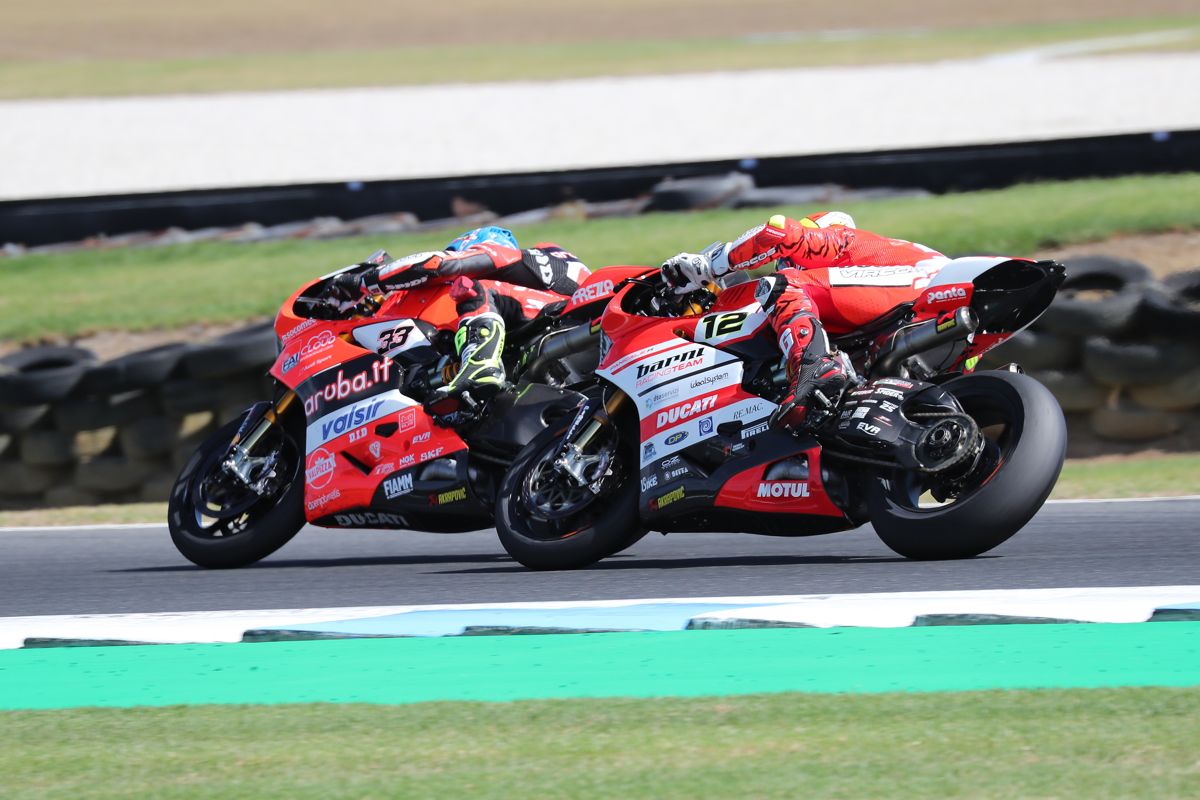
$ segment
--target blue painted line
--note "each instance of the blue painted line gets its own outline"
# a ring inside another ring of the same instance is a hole
[[[715,611],[757,607],[749,604],[698,604],[647,604],[602,608],[554,608],[532,609],[492,608],[465,610],[451,609],[407,612],[385,616],[259,628],[263,630],[302,631],[337,635],[394,636],[458,636],[468,628],[489,628],[639,631],[666,631],[683,630],[694,616]]]

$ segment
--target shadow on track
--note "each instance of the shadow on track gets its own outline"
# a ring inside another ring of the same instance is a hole
[[[237,571],[264,569],[375,566],[400,566],[434,564],[509,562],[510,558],[506,554],[489,553],[430,556],[391,556],[318,559],[266,560],[240,568]],[[208,570],[189,563],[176,565],[109,570],[110,573],[144,573],[208,571],[223,572],[229,570]]]
[[[778,556],[740,556],[668,559],[632,559],[627,561],[611,561],[612,557],[585,569],[594,570],[686,569],[691,568],[725,567],[790,566],[848,564],[862,564],[923,563],[901,557],[841,556]],[[456,570],[444,570],[438,574],[479,574],[521,572],[532,572],[526,568],[517,564],[503,566]]]

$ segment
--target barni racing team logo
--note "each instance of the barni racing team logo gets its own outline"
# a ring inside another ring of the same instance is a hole
[[[318,448],[309,454],[306,463],[305,475],[307,484],[315,489],[320,489],[327,485],[332,478],[336,465],[336,456],[324,448]]]
[[[757,498],[806,498],[810,496],[808,483],[791,481],[774,481],[770,482],[760,482],[757,489]]]
[[[680,352],[655,361],[649,364],[638,364],[636,386],[641,386],[657,378],[679,373],[703,365],[704,348],[695,348]]]
[[[370,368],[357,373],[347,378],[343,369],[339,369],[336,375],[321,390],[305,399],[304,404],[306,416],[312,417],[321,408],[322,404],[336,402],[363,392],[380,383],[387,383],[390,379],[392,360],[386,357],[371,363]]]
[[[716,395],[710,395],[696,400],[685,402],[672,408],[659,412],[656,422],[659,429],[683,421],[712,409],[716,404],[717,400]]]

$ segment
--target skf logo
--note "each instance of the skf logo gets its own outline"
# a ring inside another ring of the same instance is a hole
[[[584,303],[592,301],[613,293],[614,287],[614,282],[610,280],[604,280],[591,284],[587,285],[576,290],[573,294],[571,299],[572,303]]]
[[[926,303],[940,302],[950,300],[958,300],[967,298],[966,291],[960,287],[954,287],[949,289],[932,291],[927,294]]]
[[[716,395],[710,395],[698,400],[687,402],[675,407],[659,413],[657,417],[657,426],[661,428],[687,419],[712,409],[716,404]]]
[[[757,491],[757,498],[805,498],[810,497],[808,484],[804,482],[797,482],[791,481],[787,482],[774,481],[770,482],[760,482]]]
[[[682,499],[686,493],[684,487],[680,487],[650,502],[650,506],[651,510],[659,510],[668,505]]]

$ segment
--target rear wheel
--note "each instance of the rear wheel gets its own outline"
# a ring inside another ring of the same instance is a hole
[[[599,457],[599,474],[589,476],[599,488],[597,492],[577,482],[557,461],[561,443],[571,419],[540,434],[521,451],[506,474],[496,502],[496,525],[502,545],[513,558],[528,568],[539,570],[573,569],[586,566],[632,545],[645,534],[637,519],[638,484],[630,478],[630,460],[615,426],[607,423],[586,450],[585,458]]]
[[[274,476],[264,480],[259,492],[250,488],[223,465],[244,414],[209,436],[187,462],[176,481],[169,498],[168,519],[172,541],[182,555],[199,566],[211,568],[232,568],[254,563],[279,549],[295,535],[304,524],[302,465],[303,453],[296,431],[279,424],[273,425],[251,454],[257,458],[273,458]]]
[[[1020,530],[1042,506],[1056,482],[1064,460],[1067,440],[1065,422],[1059,405],[1047,389],[1028,376],[1002,371],[987,371],[956,378],[941,386],[955,396],[968,416],[975,420],[985,437],[984,448],[973,470],[954,481],[935,475],[912,472],[897,473],[872,481],[868,494],[871,522],[880,539],[899,555],[915,559],[947,559],[975,557],[999,545]]]

